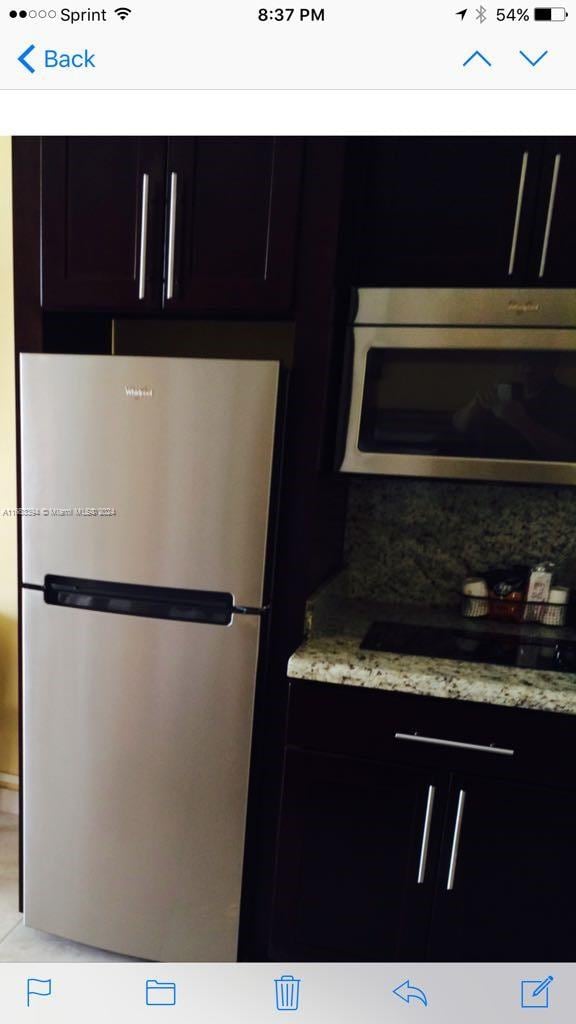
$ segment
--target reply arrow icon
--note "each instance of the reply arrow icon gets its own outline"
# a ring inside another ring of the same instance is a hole
[[[428,1003],[426,995],[420,988],[411,985],[408,979],[392,991],[393,993],[408,1004],[412,1000],[417,1000],[422,1002],[424,1006],[428,1006]]]

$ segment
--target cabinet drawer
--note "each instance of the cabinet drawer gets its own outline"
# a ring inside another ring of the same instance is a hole
[[[287,741],[289,746],[354,756],[492,775],[572,784],[574,745],[576,741],[576,716],[349,687],[304,681],[291,681]]]

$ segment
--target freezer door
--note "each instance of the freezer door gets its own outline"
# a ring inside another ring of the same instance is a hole
[[[231,592],[237,604],[260,607],[264,598],[263,585],[279,368],[276,362],[129,357],[28,354],[21,356],[23,579],[27,584],[43,584],[46,574],[159,586]]]
[[[24,891],[26,924],[77,941],[145,959],[172,961],[233,961],[236,957],[254,691],[260,618],[237,615],[230,626],[158,620],[45,604],[41,591],[23,591],[24,696]]]

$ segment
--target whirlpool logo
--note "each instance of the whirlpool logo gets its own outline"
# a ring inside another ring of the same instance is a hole
[[[153,395],[153,389],[147,385],[125,385],[124,389],[126,397],[138,399],[151,398]]]
[[[529,300],[525,301],[511,300],[508,304],[508,309],[510,312],[514,312],[518,314],[532,313],[539,312],[541,308],[541,304],[537,301]]]

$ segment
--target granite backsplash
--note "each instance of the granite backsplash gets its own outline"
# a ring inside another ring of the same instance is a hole
[[[340,583],[348,596],[412,604],[457,605],[459,586],[464,577],[497,565],[548,557],[562,566],[562,582],[576,586],[576,490],[568,488],[377,478],[358,478],[351,481],[346,541],[346,560],[348,568]]]

